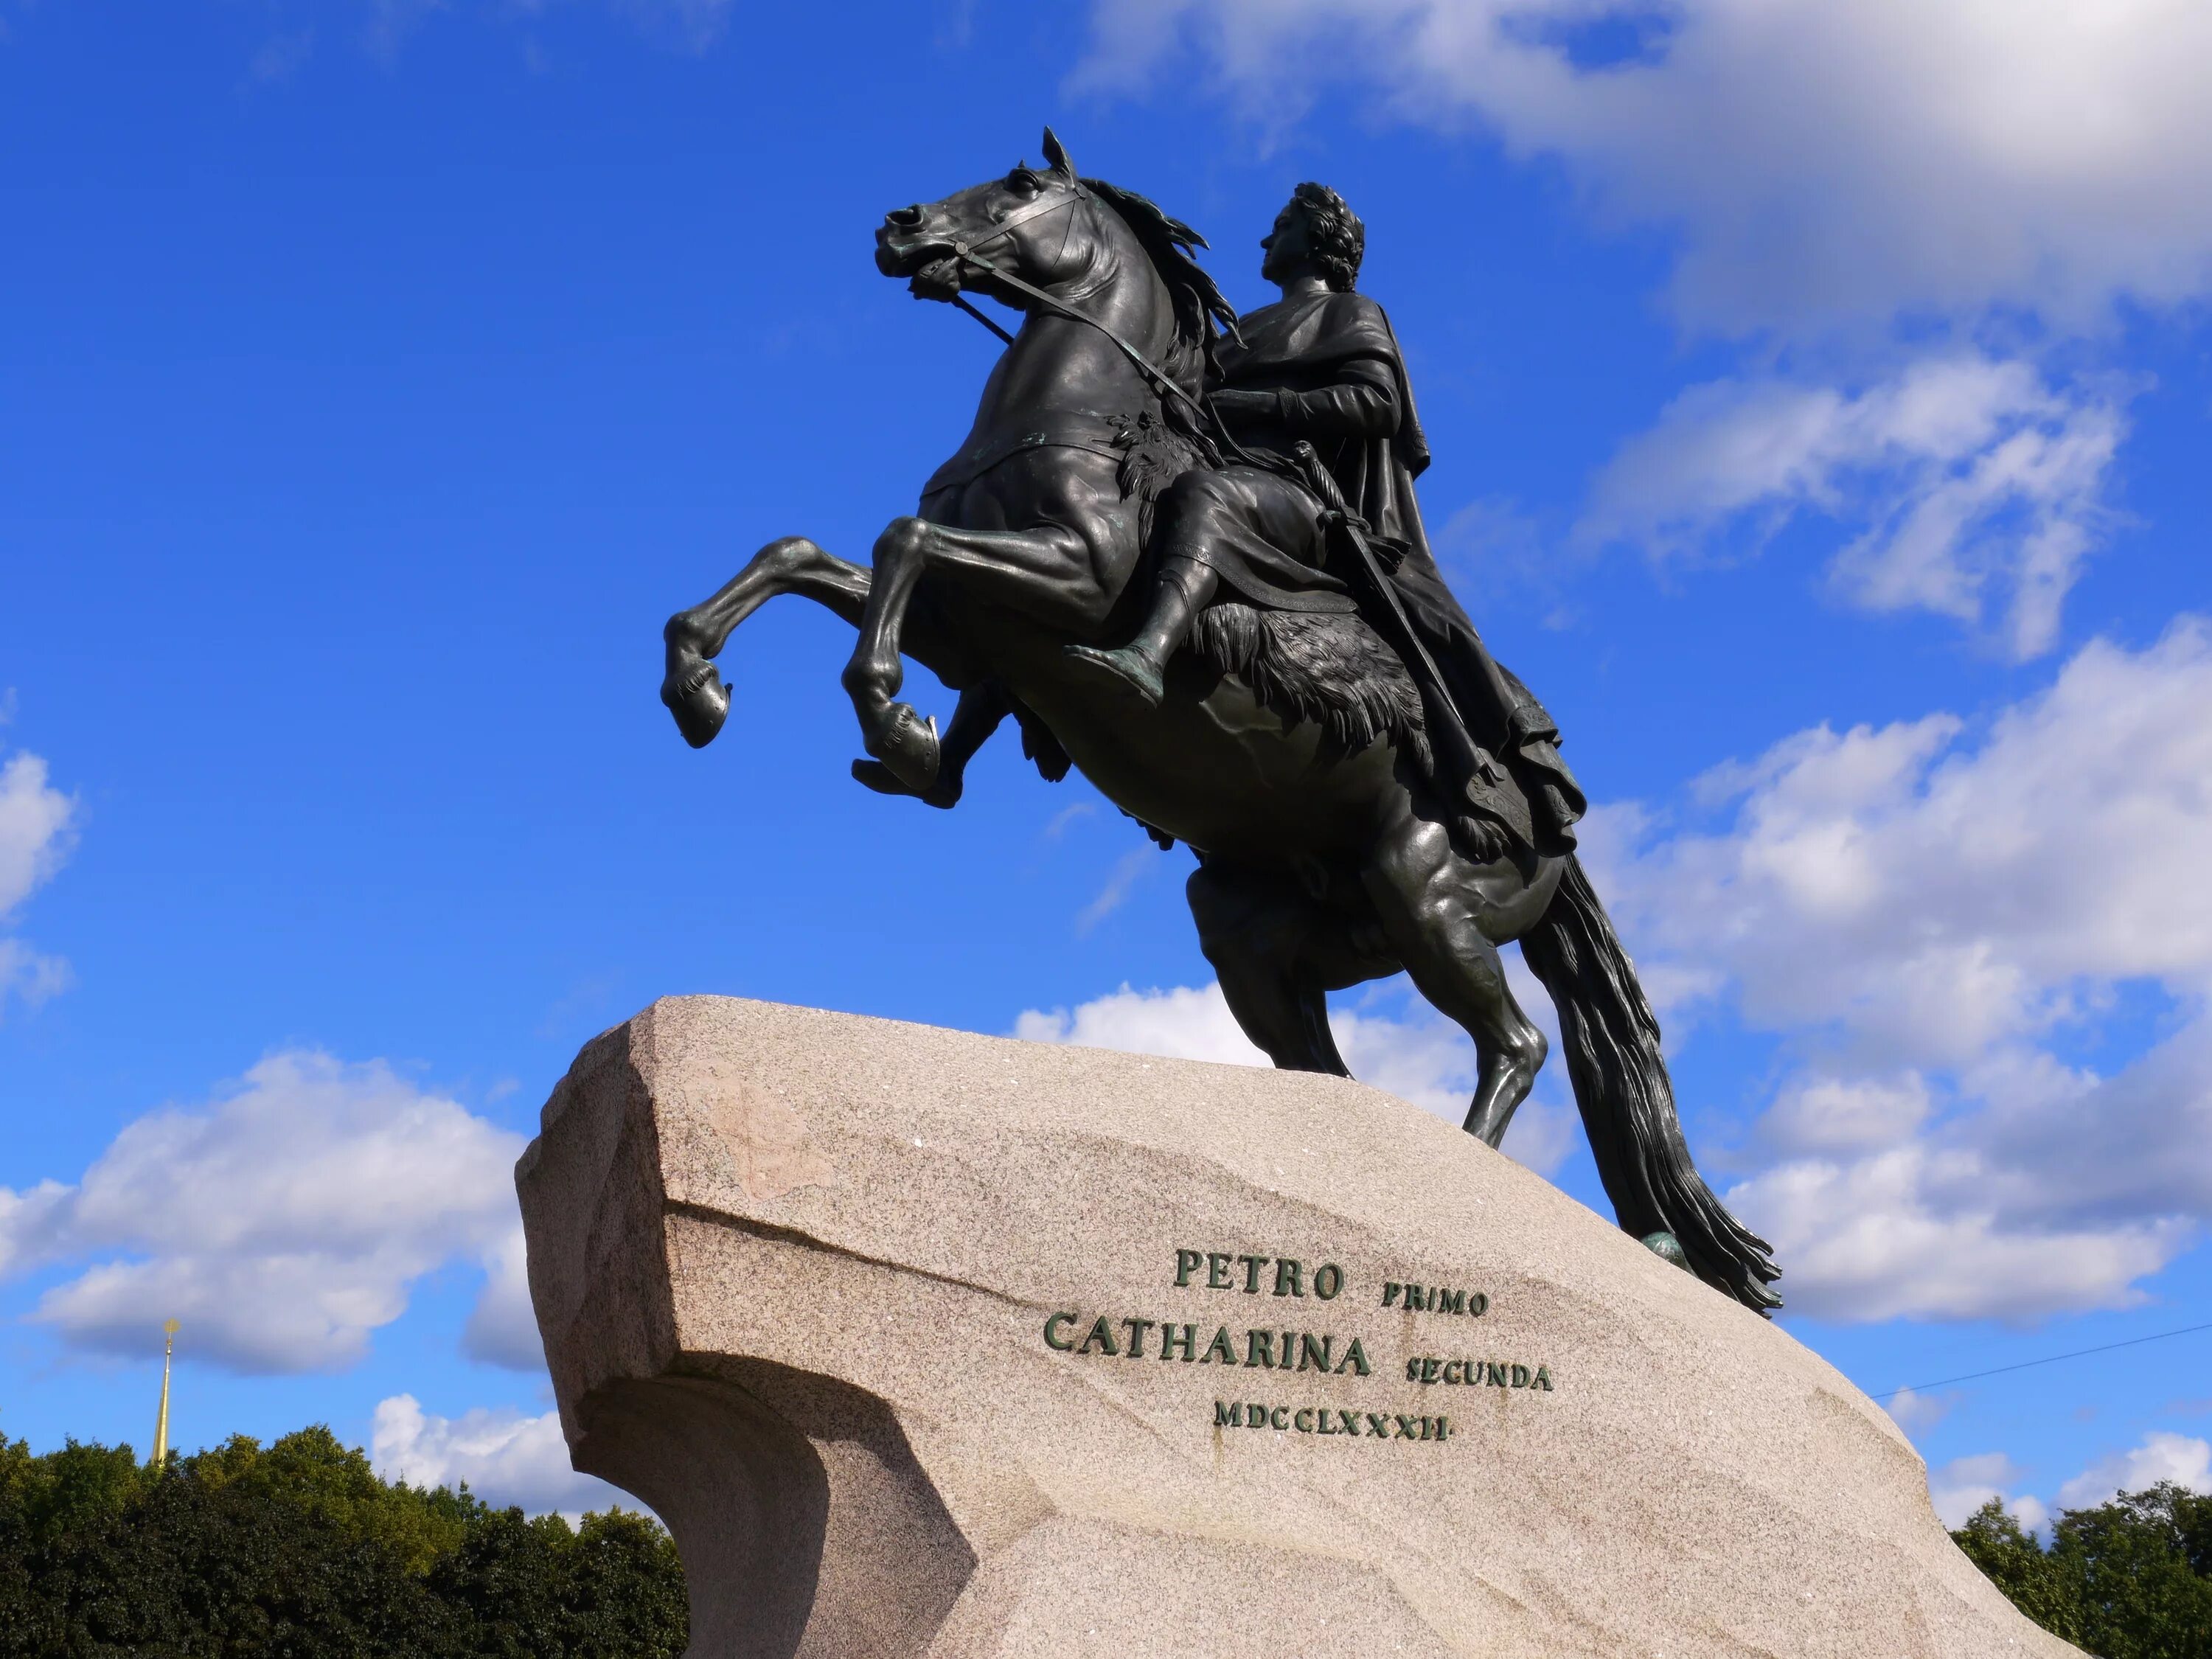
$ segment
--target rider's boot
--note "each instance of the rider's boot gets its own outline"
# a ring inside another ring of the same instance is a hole
[[[1188,559],[1170,560],[1162,570],[1150,616],[1129,645],[1112,650],[1073,644],[1066,651],[1075,662],[1112,673],[1150,704],[1157,705],[1164,695],[1164,665],[1188,636],[1193,620],[1212,596],[1218,580],[1212,568]]]

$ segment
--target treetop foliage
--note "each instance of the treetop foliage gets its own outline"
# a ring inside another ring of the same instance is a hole
[[[1951,1536],[2028,1618],[2100,1659],[2212,1659],[2212,1498],[2164,1481],[2145,1491],[2119,1495],[2102,1506],[2061,1513],[2047,1547],[1994,1500],[1985,1504]]]
[[[362,1454],[317,1425],[263,1445],[244,1436],[153,1470],[130,1447],[77,1443],[34,1456],[24,1443],[0,1439],[0,1659],[625,1659],[681,1655],[689,1630],[682,1569],[672,1539],[650,1518],[617,1510],[568,1521],[492,1507],[467,1492],[383,1481]],[[2212,1659],[2212,1497],[2165,1483],[2058,1516],[2046,1545],[1993,1500],[1951,1535],[2029,1618],[2100,1659]]]
[[[681,1654],[689,1628],[682,1571],[672,1541],[652,1519],[617,1510],[568,1521],[491,1507],[467,1492],[382,1481],[362,1456],[319,1425],[283,1437],[265,1449],[246,1436],[155,1469],[141,1466],[131,1447],[79,1444],[34,1456],[24,1443],[0,1440],[0,1659],[112,1659],[158,1653],[168,1659],[612,1659]]]

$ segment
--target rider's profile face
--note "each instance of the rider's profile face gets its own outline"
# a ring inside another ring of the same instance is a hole
[[[1293,273],[1310,258],[1310,234],[1304,205],[1294,198],[1278,214],[1270,234],[1262,239],[1263,258],[1261,272],[1263,280],[1278,281]]]

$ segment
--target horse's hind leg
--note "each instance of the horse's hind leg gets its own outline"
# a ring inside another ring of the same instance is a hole
[[[737,627],[769,599],[795,593],[816,600],[858,627],[868,598],[872,577],[866,568],[836,557],[804,538],[787,538],[766,544],[731,581],[702,604],[676,614],[665,626],[665,671],[661,694],[688,743],[701,748],[714,738],[726,717],[730,698],[712,661]]]
[[[1331,923],[1296,885],[1281,878],[1215,865],[1203,866],[1188,878],[1187,893],[1204,953],[1214,969],[1231,1010],[1248,1037],[1280,1068],[1349,1076],[1328,1024],[1325,992],[1328,976],[1316,956],[1316,934]]]
[[[1472,1036],[1477,1049],[1477,1085],[1464,1127],[1494,1147],[1500,1144],[1513,1114],[1529,1091],[1547,1054],[1547,1042],[1516,1003],[1485,920],[1497,925],[1476,868],[1454,853],[1445,828],[1407,812],[1376,846],[1362,881],[1393,948],[1423,996]],[[1511,938],[1522,929],[1513,925],[1500,936]]]

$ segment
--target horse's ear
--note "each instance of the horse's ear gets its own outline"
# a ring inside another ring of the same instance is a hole
[[[1071,180],[1077,175],[1065,149],[1050,127],[1044,128],[1042,140],[1043,155],[1054,173]]]

